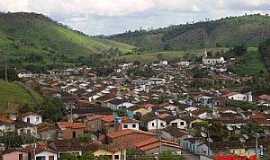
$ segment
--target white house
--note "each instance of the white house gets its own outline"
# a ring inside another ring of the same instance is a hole
[[[253,97],[251,92],[244,93],[244,94],[236,92],[232,92],[227,94],[226,94],[222,97],[224,97],[231,100],[242,101],[252,102],[253,101]]]
[[[181,129],[187,129],[187,122],[185,120],[179,119],[174,119],[176,120],[172,120],[169,124],[174,127]]]
[[[42,116],[36,113],[28,112],[30,113],[23,114],[22,117],[22,121],[28,123],[35,125],[41,124],[42,122]]]
[[[35,156],[34,154],[35,160],[57,160],[57,153],[55,153],[55,152],[48,149],[47,150],[43,150],[35,152]]]
[[[155,120],[148,121],[147,124],[147,129],[149,130],[162,129],[166,128],[167,124],[166,121],[159,119],[153,119]]]
[[[131,119],[124,119],[121,124],[121,127],[124,131],[126,129],[139,130],[139,121]]]
[[[26,123],[21,121],[17,121],[15,126],[16,126],[17,131],[18,135],[30,135],[36,137],[38,136],[37,129],[37,127],[36,126],[29,123]]]
[[[190,64],[190,62],[188,61],[181,61],[177,63],[179,66],[189,66]]]

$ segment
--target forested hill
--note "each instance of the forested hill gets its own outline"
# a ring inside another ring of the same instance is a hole
[[[114,35],[109,37],[110,39],[134,45],[143,49],[148,50],[181,50],[188,49],[220,47],[230,47],[239,44],[246,44],[249,46],[257,46],[260,42],[264,40],[268,37],[270,37],[270,16],[266,15],[260,15],[250,15],[238,17],[231,17],[223,18],[219,20],[204,22],[200,22],[192,24],[178,25],[172,26],[165,28],[148,31],[143,30],[139,31],[131,32],[127,32],[122,34]]]
[[[0,52],[0,56],[3,54],[7,55],[10,64],[16,64],[16,66],[20,66],[36,65],[45,66],[54,63],[62,65],[69,63],[73,63],[77,60],[84,59],[83,57],[87,57],[88,59],[91,54],[107,53],[108,50],[123,53],[129,52],[133,47],[125,44],[113,41],[90,37],[80,32],[72,30],[68,27],[58,23],[43,15],[32,13],[0,13]]]

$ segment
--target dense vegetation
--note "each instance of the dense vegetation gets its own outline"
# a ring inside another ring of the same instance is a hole
[[[56,67],[66,66],[71,64],[81,62],[79,60],[90,59],[89,55],[95,55],[104,53],[123,54],[130,51],[133,47],[132,46],[109,40],[105,40],[95,37],[90,37],[60,24],[42,15],[31,13],[0,13],[0,53],[2,60],[5,54],[10,65],[13,65],[17,67],[26,68],[42,68],[47,66]]]
[[[262,56],[264,63],[266,66],[268,71],[270,71],[270,39],[266,40],[266,41],[261,43],[259,47],[259,50]]]
[[[193,24],[178,25],[172,26],[165,28],[153,30],[149,31],[143,30],[132,32],[129,31],[125,33],[111,36],[110,39],[134,45],[142,49],[150,51],[173,50],[182,50],[198,48],[221,47],[230,47],[244,43],[248,46],[257,46],[260,42],[264,40],[268,37],[270,37],[270,17],[266,15],[247,15],[249,16],[233,17],[229,17],[214,21],[200,22]]]

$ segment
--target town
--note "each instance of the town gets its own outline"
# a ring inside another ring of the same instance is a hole
[[[138,61],[117,64],[112,68],[93,68],[84,66],[62,69],[54,69],[41,73],[35,73],[25,70],[18,72],[19,82],[25,87],[36,91],[45,97],[49,97],[47,110],[37,104],[36,108],[24,107],[20,110],[15,110],[11,107],[1,114],[0,119],[1,137],[5,138],[1,146],[1,151],[2,160],[28,160],[32,158],[36,160],[66,160],[78,156],[87,158],[93,156],[99,159],[116,160],[175,159],[198,160],[209,160],[224,156],[231,157],[241,157],[245,159],[268,159],[270,151],[270,95],[260,92],[254,92],[258,87],[254,84],[264,84],[259,78],[251,76],[241,76],[231,72],[230,67],[238,61],[237,57],[224,57],[220,54],[213,53],[210,49],[205,49],[199,58],[191,59],[187,58],[171,61],[163,59],[149,64],[145,64]]]

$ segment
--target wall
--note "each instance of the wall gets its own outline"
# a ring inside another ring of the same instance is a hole
[[[23,152],[11,152],[13,153],[9,153],[2,156],[3,159],[1,160],[19,160],[19,154],[23,154],[23,160],[28,160],[28,154]]]
[[[150,130],[161,129],[166,128],[167,125],[165,121],[161,120],[157,119],[159,120],[153,120],[148,122],[147,125],[147,129]],[[152,123],[154,123],[154,126],[152,126]],[[163,122],[164,126],[161,125]]]

